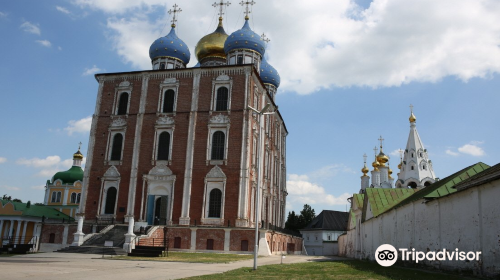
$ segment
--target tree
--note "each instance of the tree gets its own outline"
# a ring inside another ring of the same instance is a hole
[[[310,205],[306,204],[305,204],[303,209],[300,213],[300,217],[299,222],[300,229],[304,228],[316,217],[315,212],[315,211]]]
[[[316,217],[315,212],[315,211],[310,205],[306,204],[305,203],[303,210],[299,213],[301,214],[297,216],[294,211],[290,212],[289,212],[287,220],[285,224],[285,229],[295,230],[299,230],[304,228]]]

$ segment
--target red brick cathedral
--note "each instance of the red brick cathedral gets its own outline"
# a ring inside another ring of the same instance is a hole
[[[264,58],[266,40],[250,29],[247,13],[243,27],[230,35],[226,34],[220,16],[217,30],[199,40],[194,51],[199,62],[194,68],[186,68],[190,60],[190,49],[176,34],[176,15],[179,11],[175,5],[173,11],[173,24],[169,34],[154,41],[149,51],[153,70],[99,74],[95,76],[99,83],[95,112],[93,116],[83,183],[83,193],[74,245],[82,245],[85,221],[122,221],[129,225],[124,248],[128,249],[139,228],[151,226],[168,227],[168,235],[176,241],[169,244],[173,248],[193,250],[253,251],[255,234],[252,229],[257,221],[261,230],[259,243],[266,239],[268,251],[272,253],[284,251],[291,246],[299,247],[300,239],[276,232],[284,226],[286,198],[286,126],[275,102],[275,95],[280,82],[279,74]],[[260,185],[259,217],[255,217],[256,193]],[[261,110],[267,106],[267,113],[262,119],[250,107]],[[220,2],[221,14],[224,3]]]

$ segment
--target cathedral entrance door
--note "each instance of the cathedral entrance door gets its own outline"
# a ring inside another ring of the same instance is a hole
[[[149,225],[167,225],[168,196],[150,195],[148,198],[147,217],[147,221]]]

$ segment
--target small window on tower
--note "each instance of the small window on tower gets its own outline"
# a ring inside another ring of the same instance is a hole
[[[121,154],[123,142],[123,135],[119,133],[118,133],[114,136],[113,140],[110,159],[112,161],[117,161],[121,160]]]
[[[165,69],[165,63],[161,63],[160,65],[160,69]]]
[[[217,131],[213,134],[212,139],[212,148],[211,159],[214,160],[224,160],[225,139],[225,133],[221,131]]]
[[[243,55],[238,55],[237,58],[237,64],[239,65],[243,64]]]
[[[414,170],[414,166],[411,166],[411,170]]]
[[[162,132],[159,137],[158,145],[158,149],[157,160],[169,160],[170,144],[170,134],[167,132]]]
[[[117,113],[117,115],[126,115],[127,113],[128,102],[129,94],[126,92],[124,92],[120,95],[118,108]]]

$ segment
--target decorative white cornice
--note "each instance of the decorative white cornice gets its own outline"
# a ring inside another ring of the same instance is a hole
[[[175,120],[172,118],[168,116],[161,116],[156,122],[157,125],[171,125],[175,124]]]
[[[148,175],[157,176],[168,176],[173,175],[173,174],[170,168],[164,164],[159,164],[151,169],[148,174]]]
[[[230,121],[229,117],[221,114],[217,115],[216,115],[211,118],[209,123],[212,124],[226,124],[230,123]]]
[[[120,176],[120,174],[117,169],[113,164],[105,173],[103,176],[105,178],[119,178]]]

